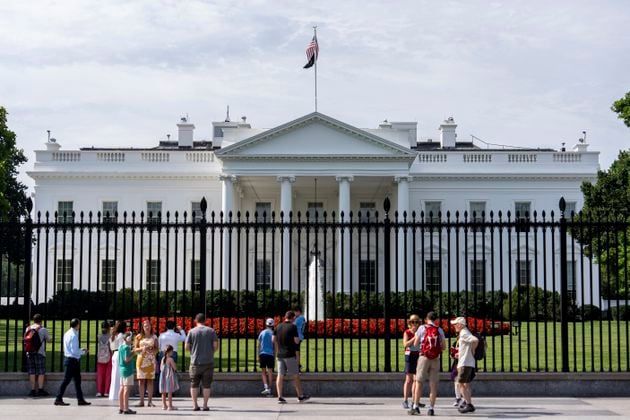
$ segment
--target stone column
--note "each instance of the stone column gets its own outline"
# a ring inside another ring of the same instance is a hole
[[[398,291],[404,291],[413,284],[413,260],[412,237],[412,231],[401,228],[398,233],[397,250],[398,259],[397,270],[398,271],[397,282]],[[413,178],[409,176],[398,176],[393,180],[398,184],[397,195],[397,203],[398,219],[400,222],[404,221],[405,213],[408,221],[411,219],[411,215],[409,203],[409,183]],[[406,245],[405,243],[405,232],[407,235]]]
[[[291,248],[289,228],[283,229],[282,244],[282,255],[281,260],[282,274],[280,288],[283,290],[289,290],[291,282]],[[290,213],[292,210],[292,185],[295,181],[295,176],[278,176],[277,179],[281,186],[280,209],[283,215],[282,222],[288,222]]]
[[[352,281],[351,274],[351,260],[350,233],[349,229],[341,229],[339,237],[338,255],[337,284],[336,290],[346,292],[350,291],[350,285]],[[351,201],[350,190],[350,184],[353,180],[353,176],[343,175],[335,177],[339,185],[339,222],[350,222]]]
[[[236,260],[228,231],[224,228],[223,235],[223,254],[221,263],[222,265],[222,273],[221,284],[223,289],[229,289],[231,282],[235,275],[231,261]],[[230,222],[230,213],[234,211],[234,196],[235,184],[237,180],[236,176],[232,175],[223,174],[218,177],[222,182],[222,208],[223,222]]]

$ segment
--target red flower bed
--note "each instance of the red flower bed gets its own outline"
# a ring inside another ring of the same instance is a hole
[[[385,319],[340,319],[336,318],[317,321],[308,321],[305,334],[307,338],[385,338]],[[257,337],[258,333],[264,329],[264,318],[212,318],[206,320],[206,325],[214,328],[220,338],[247,338]],[[496,321],[467,317],[468,326],[471,331],[478,332],[488,336],[497,335],[505,335],[510,333],[510,324],[506,322]],[[193,318],[184,317],[169,318],[165,317],[149,317],[155,331],[164,332],[166,320],[173,319],[188,332],[194,325]],[[399,320],[391,319],[390,324],[391,337],[401,337],[407,326],[406,320]],[[448,320],[440,320],[440,326],[444,329],[446,336],[456,336],[455,330]],[[139,331],[144,318],[135,318],[131,320],[133,331]],[[281,316],[274,317],[276,325],[283,321]]]

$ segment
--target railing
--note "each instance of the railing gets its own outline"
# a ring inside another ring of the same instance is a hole
[[[46,345],[48,371],[62,370],[62,337],[72,317],[82,318],[81,345],[90,348],[90,355],[82,360],[84,370],[96,369],[96,347],[101,321],[119,319],[129,322],[129,329],[138,330],[140,320],[149,317],[159,333],[169,318],[188,330],[195,312],[206,312],[223,343],[214,362],[218,371],[257,371],[255,340],[267,317],[279,318],[295,304],[302,305],[308,322],[300,357],[307,372],[354,372],[403,371],[402,335],[409,314],[437,310],[451,345],[455,335],[447,319],[466,315],[471,328],[486,335],[487,351],[478,368],[485,372],[628,371],[630,366],[628,308],[628,222],[592,221],[582,215],[573,221],[547,212],[513,216],[509,213],[448,213],[428,218],[422,213],[390,215],[387,199],[384,214],[349,214],[347,220],[334,214],[305,215],[298,212],[289,215],[236,213],[225,217],[208,211],[202,199],[201,214],[164,213],[147,219],[143,213],[119,213],[104,220],[101,214],[37,214],[33,220],[0,223],[0,301],[8,304],[0,306],[0,372],[23,370],[22,333],[33,313],[41,313],[53,340]],[[190,357],[180,347],[180,368],[185,370]],[[445,354],[440,367],[448,371],[450,363]]]
[[[72,151],[64,151],[62,152],[52,152],[52,160],[54,161],[67,162],[73,162],[80,161],[81,159],[81,154],[80,152]]]
[[[142,152],[141,154],[141,158],[143,161],[154,162],[169,162],[170,158],[170,154],[166,152]]]
[[[97,152],[96,156],[98,161],[111,162],[124,162],[125,160],[125,153],[123,152]]]

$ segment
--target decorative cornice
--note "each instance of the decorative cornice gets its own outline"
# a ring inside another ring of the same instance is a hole
[[[281,176],[277,176],[277,180],[278,182],[282,182],[287,181],[291,183],[294,183],[296,179],[296,177],[291,175],[283,175]]]
[[[394,182],[396,183],[400,183],[401,181],[405,181],[409,183],[413,181],[415,177],[411,176],[395,176],[394,178]]]
[[[219,159],[224,161],[237,160],[263,160],[270,161],[283,160],[306,161],[321,161],[342,160],[365,161],[397,161],[412,162],[415,158],[415,153],[412,155],[327,155],[245,155],[228,155],[218,156]]]
[[[236,175],[228,174],[220,174],[218,177],[219,181],[230,181],[233,183],[237,183],[238,181],[238,179]]]
[[[354,176],[352,175],[337,175],[339,176],[335,176],[335,178],[337,182],[346,181],[350,182],[354,181]]]

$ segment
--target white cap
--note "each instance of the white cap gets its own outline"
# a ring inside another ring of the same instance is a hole
[[[464,326],[464,328],[467,324],[466,319],[463,317],[458,317],[454,319],[449,322],[454,325],[455,324],[460,324]]]
[[[274,326],[275,323],[273,318],[267,318],[265,322],[265,325],[269,327],[272,326]]]

